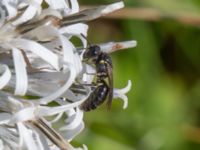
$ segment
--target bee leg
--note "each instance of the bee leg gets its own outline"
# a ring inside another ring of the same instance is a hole
[[[99,85],[97,83],[93,82],[91,83],[87,84],[89,83],[75,83],[74,86],[76,88],[81,88],[82,87],[84,89],[83,85],[84,86],[97,87]]]
[[[97,84],[93,83],[91,84],[85,84],[75,85],[75,86],[70,88],[71,91],[77,94],[87,95],[87,90],[84,88],[83,87],[82,89],[78,87],[86,86],[89,87],[93,90],[97,88],[99,86]]]
[[[87,75],[96,75],[96,73],[90,73],[86,72]]]
[[[98,85],[94,83],[90,84],[82,84],[80,85],[92,87],[97,87]]]
[[[73,93],[78,94],[87,95],[87,91],[83,89],[75,88],[70,88],[70,89]]]

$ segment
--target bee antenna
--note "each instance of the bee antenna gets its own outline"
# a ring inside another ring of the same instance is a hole
[[[83,33],[79,34],[87,41],[89,46],[91,46],[92,45],[85,35]]]

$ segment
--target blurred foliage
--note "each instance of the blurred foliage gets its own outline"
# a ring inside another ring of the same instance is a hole
[[[113,105],[111,110],[107,111],[104,106],[94,111],[86,113],[85,118],[86,129],[76,139],[76,144],[85,143],[90,150],[170,150],[200,150],[200,55],[200,31],[199,27],[195,27],[179,23],[178,21],[165,18],[156,22],[151,22],[132,19],[101,19],[90,22],[89,39],[95,43],[99,43],[109,41],[120,41],[133,39],[138,41],[137,48],[117,52],[112,54],[114,65],[114,83],[115,87],[122,87],[126,85],[128,79],[132,79],[133,85],[132,90],[128,93],[129,101],[129,106],[126,110],[122,110],[122,102],[117,100],[113,100]],[[175,15],[179,12],[188,11],[200,15],[200,0],[125,0],[126,7],[152,7],[160,10],[168,14]],[[110,0],[93,1],[91,0],[82,0],[80,4],[106,4],[114,2]]]

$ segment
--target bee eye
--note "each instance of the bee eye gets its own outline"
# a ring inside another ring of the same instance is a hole
[[[95,56],[99,54],[100,52],[100,47],[96,45],[95,45],[91,47],[91,51],[93,56]]]
[[[97,53],[101,52],[100,51],[100,47],[96,45],[95,44],[94,48]]]

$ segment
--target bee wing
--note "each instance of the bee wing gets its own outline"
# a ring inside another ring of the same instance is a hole
[[[113,94],[113,77],[112,66],[108,63],[107,64],[108,79],[109,87],[108,102],[107,103],[108,109],[110,109],[112,104]]]

